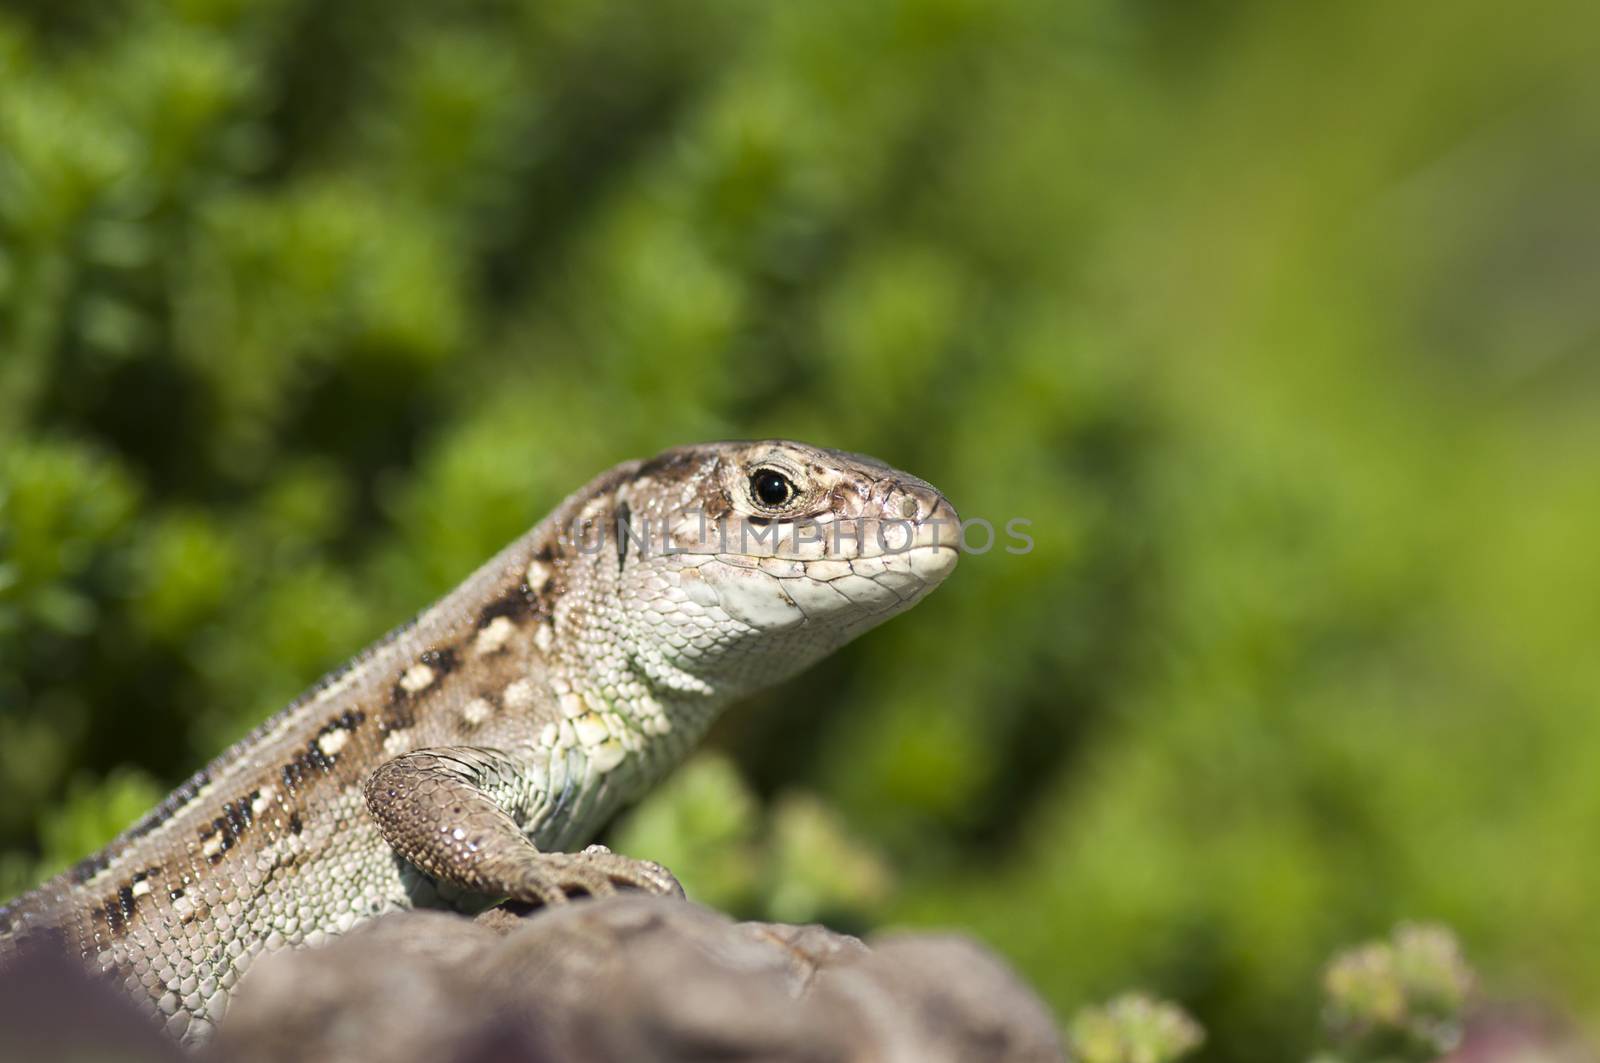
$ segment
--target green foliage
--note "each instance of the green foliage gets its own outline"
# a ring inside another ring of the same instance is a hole
[[[1311,974],[1335,945],[1411,917],[1449,922],[1471,946],[1486,983],[1600,1023],[1600,855],[1600,714],[1596,358],[1600,223],[1591,207],[1600,115],[1593,12],[1570,0],[1534,19],[1479,0],[1429,10],[1371,0],[1322,5],[921,0],[787,4],[364,0],[146,0],[52,5],[30,0],[0,10],[0,842],[7,887],[77,856],[123,816],[119,769],[173,783],[345,657],[440,593],[601,467],[687,440],[780,433],[875,454],[940,484],[966,516],[1031,519],[1032,552],[975,554],[920,608],[725,721],[719,752],[627,827],[630,849],[692,865],[696,889],[743,912],[966,927],[1012,958],[1064,1016],[1129,984],[1180,1001],[1209,1031],[1199,1059],[1307,1058],[1318,1011]],[[51,828],[54,811],[87,803],[108,811],[84,831]]]
[[[1204,1041],[1203,1031],[1180,1007],[1136,993],[1122,995],[1103,1005],[1083,1009],[1071,1021],[1069,1035],[1072,1057],[1080,1063],[1173,1063],[1189,1054]]]
[[[1318,1056],[1318,1063],[1428,1063],[1454,1050],[1461,1038],[1461,1022],[1473,979],[1452,932],[1437,926],[1402,925],[1395,930],[1391,941],[1375,942],[1341,952],[1329,965],[1324,973],[1325,1019],[1332,1040],[1339,1046],[1337,1055]]]
[[[100,780],[75,777],[58,803],[41,813],[38,823],[39,839],[46,858],[37,862],[16,851],[0,854],[0,889],[8,895],[36,884],[40,880],[64,870],[71,861],[100,847],[106,840],[145,813],[164,796],[165,790],[147,775],[133,768],[120,768]]]
[[[1316,1055],[1311,1063],[1428,1063],[1445,1058],[1460,1045],[1474,977],[1451,930],[1437,926],[1401,924],[1389,939],[1340,951],[1324,969],[1324,1019],[1328,1037],[1337,1049]],[[1205,1042],[1204,1029],[1180,1007],[1135,991],[1078,1011],[1067,1026],[1070,1056],[1079,1063],[1177,1063]]]
[[[640,808],[625,816],[612,832],[614,844],[623,852],[646,852],[672,869],[690,896],[699,902],[769,920],[796,923],[824,921],[845,929],[867,929],[870,914],[879,911],[890,892],[891,876],[881,857],[852,836],[836,814],[812,795],[792,793],[776,799],[765,816],[761,804],[726,757],[713,752],[696,756]]]

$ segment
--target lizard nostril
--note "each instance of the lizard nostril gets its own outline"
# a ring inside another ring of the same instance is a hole
[[[915,519],[918,513],[918,505],[915,499],[908,497],[902,499],[899,507],[902,517],[909,519]]]

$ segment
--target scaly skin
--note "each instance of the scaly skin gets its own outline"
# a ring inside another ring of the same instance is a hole
[[[674,893],[678,884],[664,868],[594,847],[577,852],[621,806],[638,798],[685,754],[728,701],[791,675],[924,596],[953,569],[956,513],[932,486],[870,459],[780,440],[680,448],[603,473],[410,624],[371,647],[207,766],[101,852],[0,910],[0,957],[28,942],[58,942],[119,981],[176,1036],[195,1044],[209,1037],[244,969],[263,951],[317,943],[387,911],[418,906],[478,907],[500,897],[549,904],[626,887]]]

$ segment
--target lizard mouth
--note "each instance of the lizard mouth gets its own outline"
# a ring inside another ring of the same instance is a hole
[[[909,558],[912,571],[927,583],[935,584],[945,579],[955,568],[959,559],[959,550],[954,544],[939,544],[941,545],[919,546],[909,552]]]
[[[914,535],[908,557],[911,571],[931,586],[937,585],[953,571],[959,559],[960,519],[953,505],[941,495],[929,489],[923,500],[922,516],[915,526]]]

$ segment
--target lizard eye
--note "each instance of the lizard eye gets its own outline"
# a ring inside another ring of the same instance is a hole
[[[752,497],[762,506],[774,509],[781,507],[793,499],[797,492],[794,484],[783,474],[771,469],[759,469],[750,477],[750,488]]]

